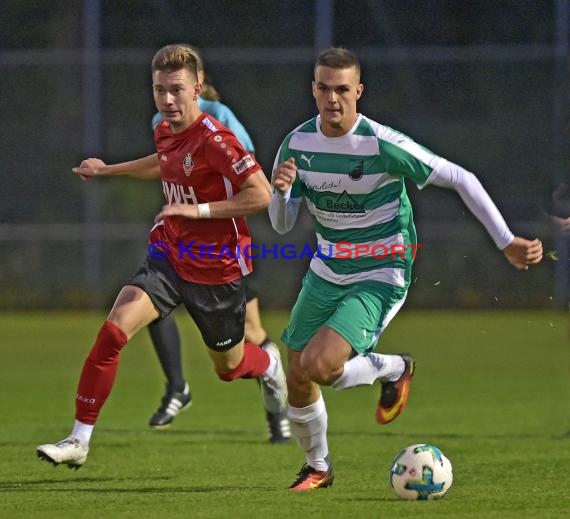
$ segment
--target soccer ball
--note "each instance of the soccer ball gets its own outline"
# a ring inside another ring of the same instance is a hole
[[[451,463],[438,448],[430,444],[416,444],[408,447],[400,452],[393,460],[390,471],[390,481],[394,490],[399,497],[406,500],[419,500],[438,499],[443,497],[452,485],[453,476]]]

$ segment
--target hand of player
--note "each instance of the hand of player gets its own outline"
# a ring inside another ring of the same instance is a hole
[[[541,261],[543,254],[543,249],[542,242],[537,239],[531,241],[517,236],[503,251],[504,254],[509,262],[516,268],[520,270],[528,270],[529,265],[537,264]]]
[[[297,169],[295,165],[295,159],[292,157],[286,161],[278,165],[275,170],[272,177],[272,186],[283,193],[287,192],[293,183],[297,173]]]
[[[79,167],[72,168],[72,172],[78,175],[81,179],[85,181],[100,174],[101,168],[107,166],[102,160],[95,158],[89,158],[82,161]]]
[[[155,223],[161,220],[167,216],[180,216],[192,219],[196,219],[200,218],[198,210],[198,206],[195,204],[181,204],[180,203],[176,204],[164,205],[161,211],[156,215],[155,219]]]

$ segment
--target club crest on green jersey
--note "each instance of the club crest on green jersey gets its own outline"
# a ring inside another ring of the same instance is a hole
[[[363,177],[364,173],[364,160],[349,160],[349,176],[352,180],[357,181]]]

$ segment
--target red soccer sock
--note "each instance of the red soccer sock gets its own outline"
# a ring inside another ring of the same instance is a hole
[[[110,393],[116,377],[120,352],[127,342],[127,337],[124,332],[113,323],[107,320],[100,329],[94,345],[84,364],[78,386],[76,398],[76,413],[75,417],[78,421],[88,424],[95,424],[101,409]]]
[[[218,375],[221,380],[230,381],[241,378],[247,379],[250,378],[257,378],[267,371],[270,361],[268,353],[257,345],[252,343],[244,343],[244,354],[240,363],[232,370]]]

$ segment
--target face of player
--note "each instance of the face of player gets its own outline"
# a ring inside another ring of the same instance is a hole
[[[315,71],[315,79],[312,83],[313,93],[321,119],[321,130],[324,135],[331,137],[341,136],[347,133],[355,123],[357,118],[357,101],[362,94],[364,87],[359,82],[359,75],[355,67],[343,69],[335,69],[328,67],[318,66]]]
[[[158,70],[153,72],[153,90],[154,98],[157,109],[166,121],[170,123],[173,132],[177,133],[182,131],[189,127],[197,118],[200,114],[197,101],[201,91],[201,84],[194,79],[189,71],[185,69],[181,69],[176,71],[164,71]]]

